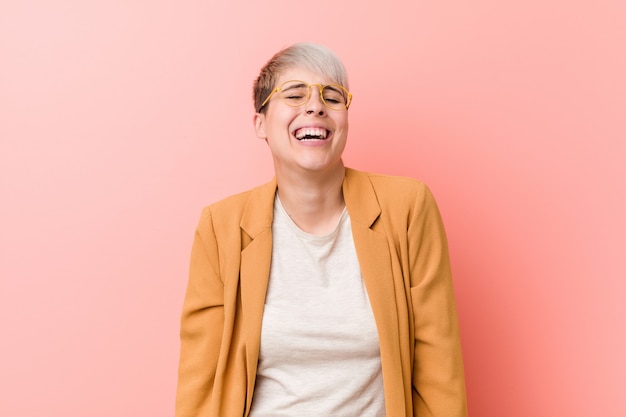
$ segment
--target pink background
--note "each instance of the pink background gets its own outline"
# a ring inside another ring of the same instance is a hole
[[[178,326],[192,236],[202,205],[266,181],[272,176],[271,159],[264,143],[255,137],[252,124],[251,83],[263,63],[278,49],[299,40],[322,42],[336,51],[348,67],[354,99],[346,163],[358,169],[418,177],[429,184],[437,197],[449,231],[472,417],[626,416],[626,342],[624,297],[626,293],[626,3],[620,0],[576,1],[389,1],[370,4],[358,0],[305,2],[274,0],[258,2],[159,1],[7,0],[0,5],[0,416],[172,416],[178,355]]]

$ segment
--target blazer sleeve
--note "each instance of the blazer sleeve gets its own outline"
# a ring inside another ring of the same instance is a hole
[[[411,277],[411,299],[414,315],[414,355],[412,375],[414,417],[467,417],[467,408],[462,355],[446,235],[437,205],[430,191],[425,185],[421,184],[412,213],[408,231]]]
[[[219,272],[218,247],[214,231],[210,208],[204,208],[196,232],[192,248],[188,283],[182,311],[180,334],[181,345],[176,402],[176,417],[198,417],[208,415],[210,406],[224,324],[224,288]]]

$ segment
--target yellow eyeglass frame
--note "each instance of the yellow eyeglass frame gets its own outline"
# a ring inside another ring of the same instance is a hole
[[[311,94],[311,87],[318,87],[321,100],[324,105],[328,108],[335,111],[340,111],[345,110],[342,108],[333,108],[324,100],[323,93],[323,88],[330,87],[336,88],[343,93],[345,93],[346,101],[345,106],[346,111],[349,107],[352,100],[352,94],[343,86],[336,84],[310,84],[300,80],[290,80],[283,83],[279,86],[273,89],[266,99],[263,102],[259,108],[259,112],[269,101],[274,94],[281,91],[286,84],[297,83],[307,87],[307,96],[301,104],[295,105],[291,104],[281,96],[281,100],[286,104],[292,107],[299,107],[305,104],[310,100]]]

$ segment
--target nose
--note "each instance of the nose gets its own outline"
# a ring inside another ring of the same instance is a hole
[[[321,87],[316,85],[312,85],[308,88],[310,88],[310,94],[308,102],[306,104],[306,114],[317,114],[321,116],[325,114],[326,110],[325,111],[325,106],[322,100],[321,91]]]

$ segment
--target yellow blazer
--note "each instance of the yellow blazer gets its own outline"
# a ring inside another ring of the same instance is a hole
[[[462,357],[445,232],[436,204],[428,188],[421,182],[411,179],[364,173],[347,168],[343,186],[343,194],[350,218],[356,251],[378,330],[387,417],[461,417],[467,415]],[[181,347],[176,408],[176,417],[247,417],[252,402],[259,352],[262,320],[271,262],[273,206],[277,185],[274,181],[211,205],[203,210],[193,244],[189,279],[181,321]]]

